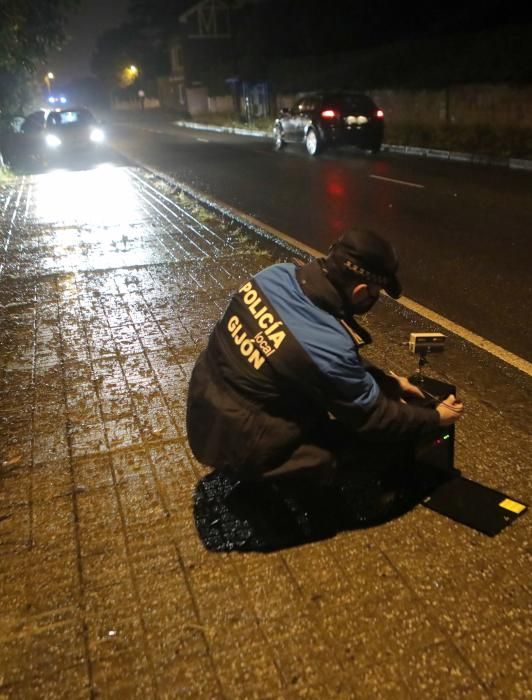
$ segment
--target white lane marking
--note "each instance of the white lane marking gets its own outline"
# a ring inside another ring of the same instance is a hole
[[[532,377],[532,363],[478,335],[473,332],[406,297],[400,297],[396,302],[437,324],[526,374]],[[206,195],[162,172],[143,163],[139,162],[140,166],[183,190],[199,200],[218,209],[224,213],[228,214],[285,241],[292,247],[303,251],[315,257],[323,257],[325,253],[303,243],[258,219],[243,212],[211,196]]]
[[[131,126],[134,128],[138,128],[145,131],[152,133],[167,135],[167,134],[172,133],[167,131],[150,127],[138,127],[134,125]]]
[[[368,176],[371,178],[403,185],[415,188],[424,189],[425,187],[424,185],[392,178],[391,178],[372,174]]]
[[[140,126],[136,125],[128,125],[124,125],[131,128],[136,128],[151,133],[159,134],[164,135],[174,135],[176,134],[175,130],[167,129],[168,130],[163,130],[151,127]],[[196,136],[196,140],[201,142],[208,143],[211,141],[205,138],[197,137]]]
[[[149,127],[134,124],[118,123],[118,122],[114,124],[123,128],[137,129],[145,131],[151,133],[166,135],[172,135],[177,132],[170,130],[166,130]]]

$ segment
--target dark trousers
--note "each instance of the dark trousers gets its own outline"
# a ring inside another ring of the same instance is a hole
[[[302,475],[306,473],[319,480],[327,481],[331,474],[338,476],[345,470],[355,469],[359,472],[371,472],[376,473],[402,464],[413,457],[417,446],[413,439],[407,439],[391,442],[366,441],[351,430],[337,421],[330,419],[313,432],[312,439],[298,446],[284,462],[263,474],[262,479],[286,477],[295,474]],[[372,375],[382,391],[389,399],[399,401],[401,397],[399,385],[395,379],[378,368],[368,364],[366,369]]]
[[[375,475],[414,461],[416,451],[424,443],[411,437],[393,441],[369,441],[359,436],[351,429],[334,419],[328,419],[314,429],[311,436],[300,444],[279,464],[261,473],[253,472],[231,473],[231,477],[246,481],[261,481],[299,476],[308,477],[319,482],[341,479],[343,473],[355,470],[361,475],[365,473]],[[400,389],[397,381],[376,367],[368,366],[367,370],[373,375],[381,390],[390,399],[400,401]]]
[[[295,475],[301,476],[306,475],[319,481],[325,481],[339,476],[342,472],[354,470],[358,472],[376,473],[387,470],[395,466],[400,466],[414,455],[417,446],[415,441],[411,439],[390,443],[365,441],[337,421],[331,420],[314,434],[312,441],[299,444],[283,463],[261,475],[261,479],[283,478]]]

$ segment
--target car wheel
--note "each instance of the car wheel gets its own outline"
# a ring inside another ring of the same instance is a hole
[[[309,155],[313,156],[317,156],[321,152],[322,148],[322,143],[318,136],[316,130],[312,127],[310,127],[307,132],[305,139],[305,146],[307,151]]]
[[[373,145],[369,149],[372,154],[377,154],[381,151],[382,145],[382,143],[378,143]]]
[[[274,129],[274,150],[278,151],[282,150],[286,145],[282,135],[282,131],[280,126],[276,126]]]

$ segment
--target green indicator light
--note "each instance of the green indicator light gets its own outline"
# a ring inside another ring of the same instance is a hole
[[[447,434],[443,436],[443,439],[446,440],[450,438],[450,434]]]

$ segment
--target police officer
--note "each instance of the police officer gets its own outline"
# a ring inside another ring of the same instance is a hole
[[[370,310],[384,289],[393,299],[401,296],[396,252],[386,240],[369,231],[349,230],[331,248],[327,256],[300,266],[286,262],[265,268],[238,289],[211,335],[206,349],[199,355],[191,377],[187,405],[187,429],[189,444],[198,461],[241,480],[258,480],[305,472],[319,474],[344,467],[356,467],[363,454],[382,451],[382,445],[393,445],[392,453],[400,446],[433,436],[440,426],[453,424],[463,412],[463,405],[452,395],[432,409],[407,402],[422,393],[406,379],[371,366],[360,357],[360,347],[372,341],[369,335],[354,318]]]

